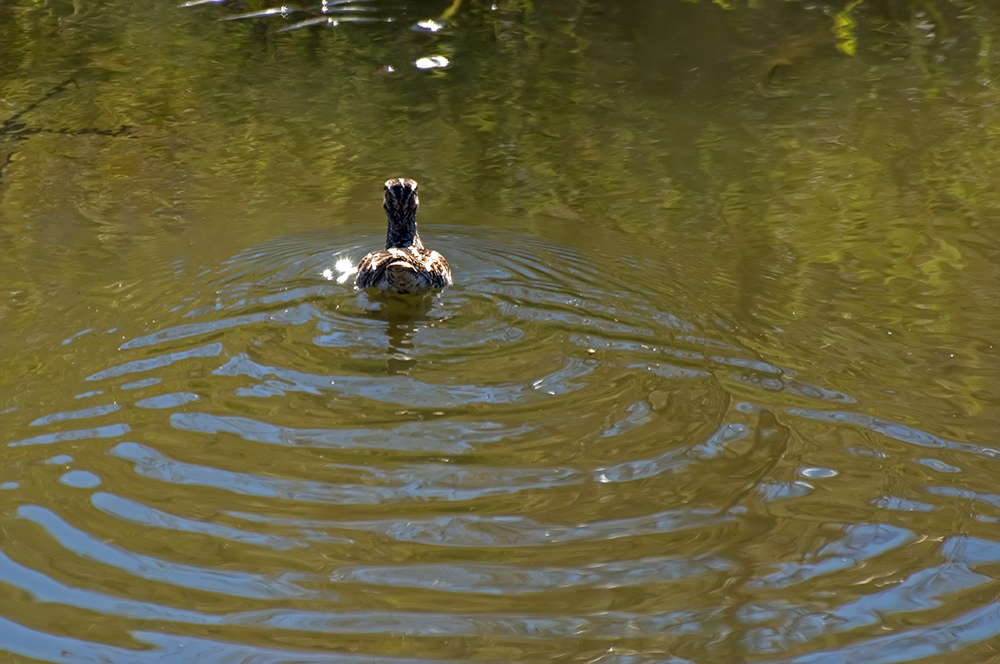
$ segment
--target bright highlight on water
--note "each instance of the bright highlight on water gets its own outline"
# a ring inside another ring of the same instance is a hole
[[[325,269],[321,274],[325,279],[330,280],[336,279],[337,283],[345,283],[351,276],[357,272],[357,267],[353,265],[350,259],[345,257],[337,260],[333,270]],[[339,273],[335,278],[334,273]]]

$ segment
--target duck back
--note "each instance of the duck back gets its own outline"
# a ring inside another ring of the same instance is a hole
[[[412,294],[435,289],[440,289],[452,284],[451,272],[446,260],[437,251],[411,248],[406,249],[392,248],[370,253],[362,260],[356,282],[358,288],[373,288],[398,294]]]

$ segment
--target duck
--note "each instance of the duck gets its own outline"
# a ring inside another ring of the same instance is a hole
[[[417,231],[416,216],[419,204],[416,181],[406,178],[394,178],[386,181],[384,187],[384,207],[388,220],[385,248],[368,253],[359,264],[355,284],[358,289],[373,289],[387,293],[402,295],[422,294],[445,288],[453,283],[450,267],[446,259],[438,252],[424,247]]]

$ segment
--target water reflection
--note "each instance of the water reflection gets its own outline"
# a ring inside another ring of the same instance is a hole
[[[443,30],[423,20],[437,12],[371,3],[373,23],[276,34],[277,14],[217,24],[209,9],[0,5],[0,42],[9,43],[0,175],[0,308],[7,333],[0,352],[3,434],[0,650],[41,661],[518,661],[642,662],[989,661],[996,634],[997,412],[996,299],[994,149],[989,34],[999,22],[943,12],[953,31],[947,42],[889,23],[856,23],[857,58],[836,51],[826,8],[789,2],[723,9],[716,3],[455,5]],[[345,264],[381,241],[358,230],[376,228],[378,184],[403,169],[435,184],[426,216],[459,278],[454,287],[407,310],[355,292]],[[872,20],[878,9],[857,4],[845,18]]]
[[[1,577],[36,599],[106,616],[122,626],[168,622],[176,627],[155,652],[171,657],[170,639],[209,639],[225,652],[267,653],[265,634],[280,633],[293,645],[320,634],[336,634],[381,657],[392,650],[365,645],[369,634],[390,644],[418,638],[421,652],[439,660],[448,639],[499,638],[512,652],[540,649],[555,658],[567,639],[630,640],[654,651],[692,631],[702,639],[728,639],[738,627],[740,648],[757,657],[791,651],[837,634],[879,627],[885,614],[904,616],[990,584],[989,577],[953,564],[894,570],[893,556],[923,545],[917,531],[861,518],[880,509],[920,511],[904,494],[871,493],[872,507],[826,498],[847,467],[835,458],[803,467],[800,421],[813,423],[818,440],[848,424],[876,436],[992,458],[992,450],[949,442],[900,423],[841,410],[852,398],[814,385],[623,285],[605,266],[537,238],[453,229],[437,234],[463,279],[442,295],[413,301],[376,300],[323,276],[332,261],[360,250],[364,241],[341,242],[337,252],[317,248],[313,236],[266,243],[192,277],[156,324],[126,337],[105,367],[84,372],[72,390],[85,403],[35,416],[7,449],[36,450],[64,470],[52,477],[72,492],[90,491],[87,502],[60,492],[46,505],[19,501],[11,517],[37,546],[90,578],[109,576],[138,589],[123,592],[100,581],[90,589],[12,549],[0,559]],[[852,582],[880,567],[894,585],[828,607],[820,588]],[[822,533],[781,515],[813,512],[853,512],[850,522]],[[709,592],[721,584],[738,589],[739,605]],[[793,402],[778,408],[760,402],[768,394],[782,394]],[[73,342],[98,348],[104,339],[81,334]],[[770,543],[786,542],[801,555],[785,556]],[[204,630],[221,628],[232,636],[220,640]],[[47,658],[46,652],[26,648],[15,652]]]
[[[406,375],[418,362],[411,354],[414,349],[413,337],[423,327],[433,327],[435,319],[428,315],[431,311],[436,294],[427,294],[417,297],[396,297],[367,292],[362,296],[367,301],[362,305],[373,319],[384,322],[387,346],[386,375]]]

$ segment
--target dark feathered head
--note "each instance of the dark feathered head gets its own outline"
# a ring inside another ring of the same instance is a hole
[[[417,182],[411,179],[403,178],[395,178],[386,181],[384,187],[384,206],[388,219],[388,224],[386,248],[397,247],[404,248],[410,246],[422,247],[416,228],[416,215],[419,203],[417,192]]]

